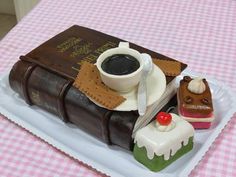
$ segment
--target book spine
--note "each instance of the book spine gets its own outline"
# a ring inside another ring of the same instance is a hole
[[[127,112],[112,111],[99,107],[92,102],[81,92],[73,86],[71,81],[59,75],[49,71],[33,63],[27,61],[19,60],[13,67],[9,76],[9,82],[12,89],[16,92],[30,105],[35,105],[54,114],[63,121],[72,123],[76,125],[81,129],[104,142],[110,145],[114,144],[131,151],[133,145],[132,136],[134,125],[138,117],[136,113],[131,111]],[[59,132],[58,130],[54,130]]]

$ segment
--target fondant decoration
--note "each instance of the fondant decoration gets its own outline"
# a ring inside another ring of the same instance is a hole
[[[158,130],[164,132],[164,131],[168,131],[172,130],[175,126],[175,122],[172,119],[172,118],[171,114],[165,112],[161,112],[157,114],[156,119],[156,125]]]
[[[211,123],[214,119],[213,110],[212,98],[210,89],[208,83],[206,79],[198,78],[192,79],[192,78],[188,76],[184,76],[184,77],[180,82],[180,86],[177,93],[178,93],[178,107],[179,115],[184,119],[191,123],[196,129],[205,129],[210,127]]]
[[[202,78],[196,78],[192,80],[191,80],[188,85],[188,90],[193,93],[198,94],[202,94],[206,89],[206,87],[204,83]]]
[[[168,60],[162,60],[157,58],[153,58],[153,63],[157,65],[157,66],[161,68],[161,69],[165,74],[167,76],[178,76],[181,72],[181,64],[179,62]]]
[[[194,130],[192,126],[186,121],[181,118],[175,114],[166,114],[162,113],[157,117],[157,121],[153,121],[145,127],[137,131],[134,142],[135,142],[134,152],[134,156],[136,160],[137,160],[148,168],[153,171],[158,171],[164,168],[172,162],[178,158],[192,149],[193,145],[193,140]],[[156,123],[160,126],[170,126],[173,121],[175,125],[171,130],[167,131],[161,131],[157,128]],[[170,115],[172,120],[170,123]]]

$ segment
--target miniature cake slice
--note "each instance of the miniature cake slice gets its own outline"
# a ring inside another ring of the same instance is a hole
[[[210,127],[211,123],[214,119],[213,110],[212,98],[210,89],[208,83],[205,79],[200,78],[196,78],[192,79],[192,78],[188,76],[184,76],[184,77],[180,82],[180,86],[178,90],[178,111],[180,116],[192,124],[195,129],[206,129]]]
[[[155,120],[145,127],[137,131],[134,142],[135,142],[134,151],[133,149],[134,158],[145,166],[152,171],[159,171],[161,170],[186,153],[190,151],[193,147],[193,142],[194,130],[192,126],[186,121],[175,114],[171,114],[163,112],[161,112],[156,116],[156,120]]]

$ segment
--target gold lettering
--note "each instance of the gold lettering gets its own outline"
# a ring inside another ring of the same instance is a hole
[[[84,61],[89,61],[87,62],[95,63],[100,54],[109,49],[112,48],[116,47],[117,45],[116,43],[109,41],[103,45],[95,50],[94,52],[88,55],[82,59],[78,62],[77,63],[78,67],[80,67]],[[72,55],[75,56],[76,56],[83,53],[83,54],[85,54],[91,52],[91,50],[86,49],[82,49],[80,47],[77,53],[75,50],[75,54],[73,51]],[[71,68],[77,71],[79,71],[79,69],[75,67],[73,67]],[[80,53],[81,51],[82,53]]]
[[[114,43],[110,41],[109,41],[102,46],[95,50],[95,53],[99,55],[105,51],[111,48],[116,47],[116,43]]]
[[[74,46],[77,45],[81,40],[82,42],[82,39],[77,37],[72,37],[68,39],[62,43],[58,45],[57,46],[58,51],[62,53]]]
[[[87,62],[95,63],[96,59],[97,61],[98,56],[93,54],[90,54],[78,62],[77,63],[80,67],[84,61],[89,61]]]
[[[92,51],[90,47],[91,47],[91,43],[89,43],[82,46],[78,45],[77,45],[73,47],[73,51],[74,50],[71,54],[70,57],[75,57],[79,55],[85,55],[91,52]]]
[[[32,98],[32,99],[34,102],[35,103],[40,104],[41,100],[40,99],[39,92],[37,91],[33,91],[31,92]]]
[[[78,72],[79,72],[79,68],[73,67],[72,68],[72,69]]]

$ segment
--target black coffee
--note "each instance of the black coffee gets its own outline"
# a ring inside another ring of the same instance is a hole
[[[102,62],[101,67],[104,71],[110,74],[117,75],[124,75],[129,74],[137,70],[140,66],[140,64],[138,60],[134,57],[130,55],[122,54],[116,54],[107,58]]]

